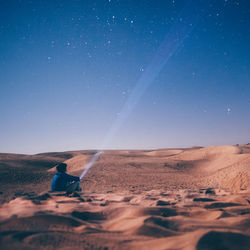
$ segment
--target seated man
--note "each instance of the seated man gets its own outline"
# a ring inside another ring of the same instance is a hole
[[[55,175],[52,180],[51,187],[52,192],[57,191],[66,191],[68,195],[76,191],[81,191],[80,183],[80,179],[79,177],[70,175],[66,173],[67,169],[67,164],[63,163],[60,163],[56,168],[58,172]]]

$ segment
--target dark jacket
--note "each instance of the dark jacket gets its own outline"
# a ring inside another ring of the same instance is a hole
[[[63,172],[60,172],[56,173],[52,180],[51,187],[51,191],[65,191],[67,186],[71,182],[76,181],[80,181],[80,178],[76,176],[69,175]]]

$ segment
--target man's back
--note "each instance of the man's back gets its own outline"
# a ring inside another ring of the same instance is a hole
[[[65,191],[67,187],[70,183],[71,182],[76,181],[80,181],[79,177],[74,176],[66,174],[67,173],[61,172],[57,172],[59,173],[56,173],[52,180],[51,187],[52,192],[55,191]]]

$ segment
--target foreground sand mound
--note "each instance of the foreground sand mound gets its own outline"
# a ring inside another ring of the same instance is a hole
[[[236,249],[234,250],[241,249],[249,249],[250,243],[250,237],[244,234],[231,232],[210,231],[203,236],[202,236],[197,245],[197,250],[219,249]]]
[[[81,194],[81,197],[69,198],[60,193],[18,198],[3,205],[0,209],[1,218],[0,227],[0,247],[4,249],[12,249],[16,247],[23,249],[33,249],[37,248],[48,249],[74,249],[79,248],[104,249],[248,249],[250,240],[250,216],[249,195],[244,194],[232,195],[233,199],[239,203],[227,203],[229,195],[205,194],[202,190],[192,191],[182,190],[166,193],[170,204],[161,206],[156,204],[164,197],[159,190],[130,195],[130,200],[126,199],[128,193],[111,193]],[[28,213],[23,211],[25,203],[29,205]],[[148,206],[147,197],[155,202]],[[179,193],[187,193],[179,199]],[[193,199],[189,198],[189,193],[193,193]]]

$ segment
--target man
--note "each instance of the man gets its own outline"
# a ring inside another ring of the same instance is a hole
[[[57,191],[66,191],[67,194],[71,194],[75,192],[76,191],[81,191],[80,183],[80,179],[79,177],[70,175],[66,173],[67,169],[67,164],[63,163],[61,163],[56,167],[57,171],[57,172],[55,175],[52,180],[51,187],[52,192]]]

